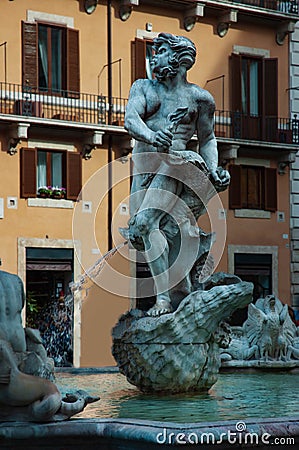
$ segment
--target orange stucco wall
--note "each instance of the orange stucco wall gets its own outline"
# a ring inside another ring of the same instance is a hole
[[[111,332],[113,327],[117,322],[121,314],[129,309],[130,305],[129,296],[129,266],[123,256],[115,255],[110,262],[111,266],[107,267],[103,270],[103,275],[97,278],[97,284],[92,287],[83,303],[82,310],[82,336],[81,359],[81,367],[108,365],[116,365],[111,353],[111,344],[112,346]],[[111,268],[115,271],[112,274],[107,270]],[[115,294],[116,291],[122,295]],[[104,287],[101,286],[104,282]]]
[[[83,303],[82,309],[81,352],[81,366],[115,365],[115,362],[111,354],[111,330],[121,314],[129,309],[129,275],[128,250],[126,246],[120,254],[116,254],[108,261],[108,265],[96,279],[96,284],[92,287]],[[82,253],[82,261],[85,268],[91,267],[99,256],[92,255],[90,250],[96,246],[104,253],[107,249],[107,208],[102,207],[101,195],[99,197],[96,192],[93,198],[93,207],[96,208],[96,201],[100,203],[93,222],[83,220],[82,224],[83,228],[81,233]],[[112,165],[113,202],[112,235],[114,244],[120,244],[123,240],[118,231],[118,227],[126,226],[129,216],[120,213],[120,205],[128,205],[128,198],[130,178],[130,166],[129,161],[123,163],[115,160]],[[101,183],[107,183],[105,177],[106,167],[101,164],[98,170],[91,174],[89,181],[97,180]],[[103,196],[104,206],[107,205],[107,195]],[[106,188],[100,190],[102,195]],[[89,180],[86,178],[87,186]]]

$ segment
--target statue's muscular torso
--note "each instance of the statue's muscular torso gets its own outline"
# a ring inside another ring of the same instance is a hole
[[[173,113],[179,108],[187,108],[188,111],[180,123],[173,132],[173,137],[172,144],[168,151],[174,150],[178,151],[182,150],[186,150],[188,142],[201,125],[197,121],[204,116],[206,112],[213,116],[214,108],[214,100],[208,92],[193,84],[187,82],[178,84],[179,85],[169,91],[164,84],[155,80],[137,80],[134,84],[134,90],[138,92],[143,100],[145,106],[143,111],[140,116],[146,125],[153,131],[158,131],[165,128],[170,125],[167,119],[169,114]],[[138,140],[132,153],[156,152],[158,149],[151,144]],[[139,101],[138,97],[129,101],[134,103]],[[208,126],[213,127],[211,118]],[[150,162],[146,160],[146,165]]]

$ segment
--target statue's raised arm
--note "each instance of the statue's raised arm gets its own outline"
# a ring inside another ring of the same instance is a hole
[[[146,99],[146,92],[151,81],[140,79],[133,83],[131,88],[125,116],[125,128],[129,131],[130,135],[137,140],[151,145],[154,147],[163,147],[168,148],[171,144],[173,136],[169,129],[161,130],[157,130],[149,128],[146,122],[147,120],[147,116],[146,111],[150,110],[150,99]]]

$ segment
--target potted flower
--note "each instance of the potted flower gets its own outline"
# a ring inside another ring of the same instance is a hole
[[[52,187],[52,190],[51,197],[57,199],[61,199],[65,198],[66,194],[66,189],[62,187]]]
[[[38,196],[42,198],[49,198],[51,195],[51,189],[48,188],[50,187],[44,186],[38,188]]]
[[[66,188],[61,187],[63,188],[61,188],[62,198],[66,198]]]

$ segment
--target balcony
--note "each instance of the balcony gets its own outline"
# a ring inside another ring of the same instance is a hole
[[[238,112],[226,111],[216,111],[215,116],[215,135],[220,138],[226,138],[245,141],[255,141],[285,144],[299,144],[299,120],[295,114],[293,118],[283,118],[271,116],[250,116]]]
[[[170,10],[176,10],[190,13],[193,9],[196,16],[196,5],[200,5],[201,11],[200,16],[211,16],[226,14],[230,10],[235,10],[238,14],[238,21],[240,16],[249,18],[261,16],[263,20],[272,21],[277,24],[282,18],[286,20],[297,20],[299,13],[298,0],[202,0],[198,1],[194,0],[163,0],[164,6]],[[161,0],[139,0],[139,5],[161,7]]]
[[[81,124],[91,129],[104,130],[108,128],[124,132],[123,128],[125,111],[127,100],[122,98],[113,97],[111,109],[109,114],[109,106],[107,96],[64,91],[57,95],[46,94],[34,89],[29,89],[16,84],[0,83],[0,120],[12,116],[20,121],[43,125],[46,124],[70,126],[74,124]],[[216,110],[215,115],[215,134],[218,140],[231,141],[256,142],[284,144],[285,146],[299,144],[299,120],[295,114],[293,118],[249,116],[237,112]]]
[[[287,1],[281,0],[231,0],[231,3],[238,5],[246,5],[264,9],[268,10],[277,11],[285,14],[298,15],[298,0],[285,0]]]
[[[103,125],[107,124],[119,126],[123,125],[124,115],[125,111],[126,99],[118,98],[114,97],[112,103],[111,114],[109,114],[109,106],[107,97],[99,95],[82,93],[67,91],[62,91],[54,93],[44,93],[38,89],[30,88],[15,84],[0,82],[0,114],[15,115],[23,117],[57,121],[74,122]]]

